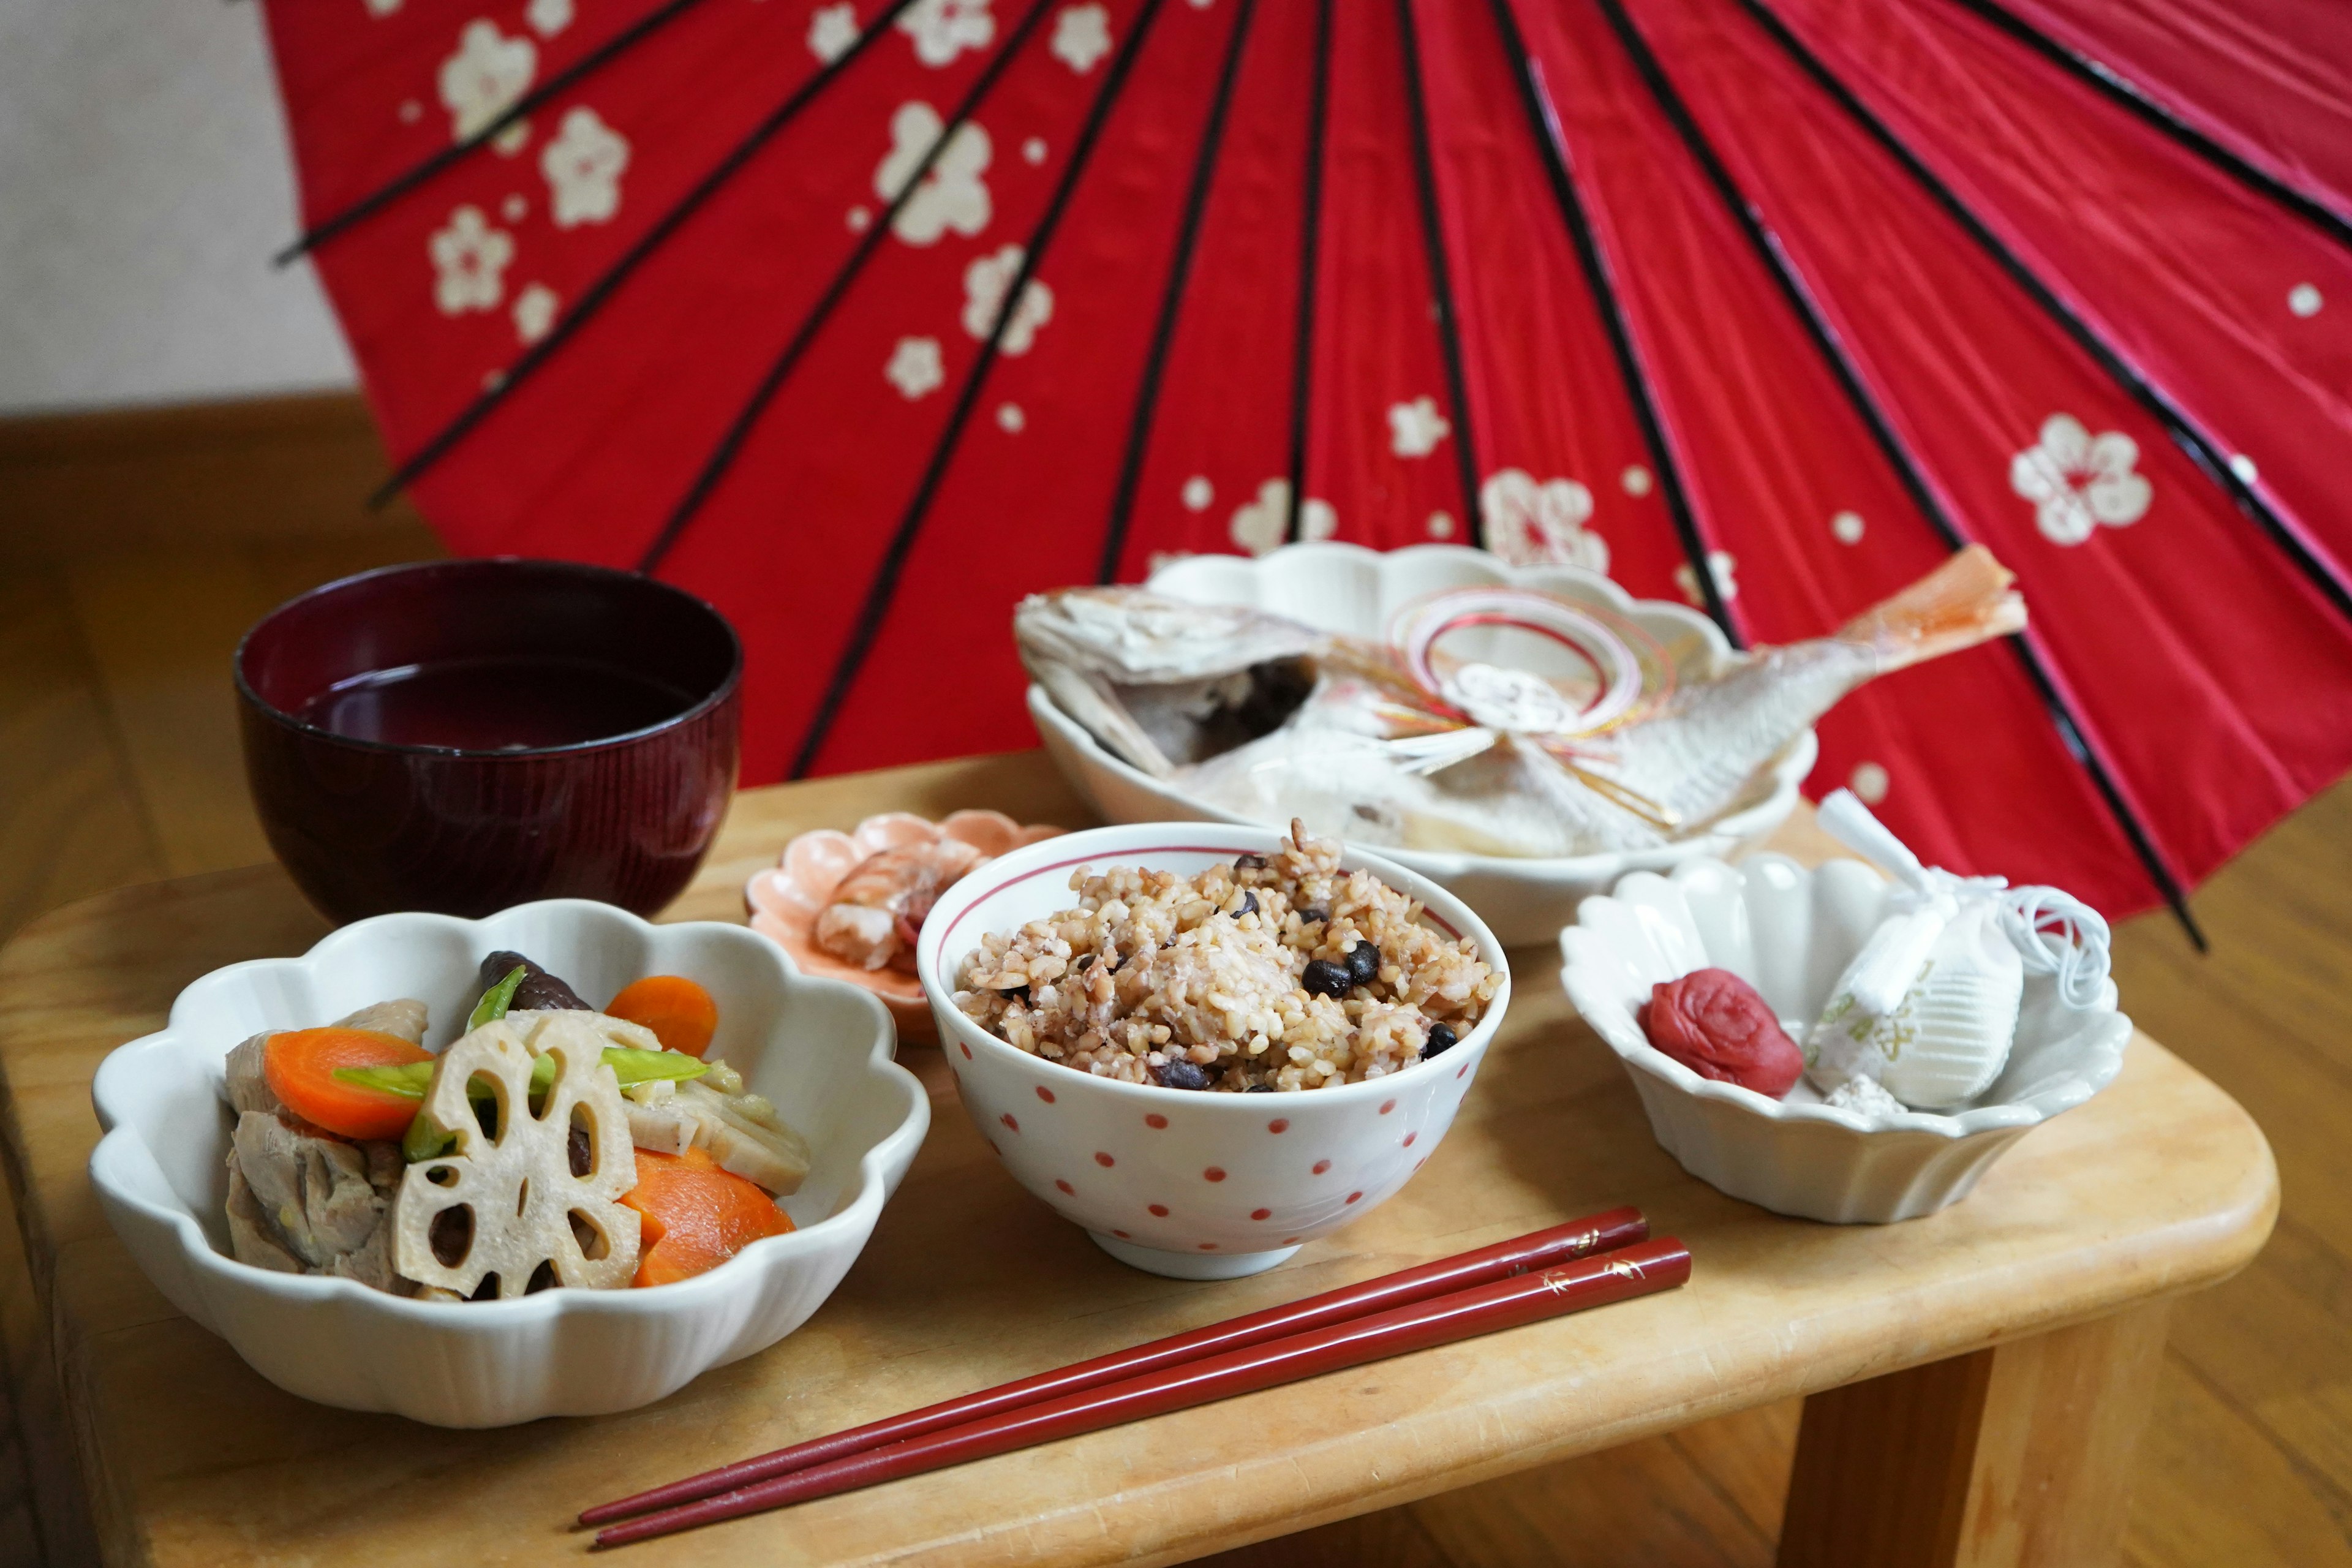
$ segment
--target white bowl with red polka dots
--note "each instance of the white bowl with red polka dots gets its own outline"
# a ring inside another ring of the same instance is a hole
[[[1476,913],[1437,885],[1376,855],[1346,849],[1342,868],[1368,869],[1424,906],[1424,920],[1445,934],[1468,938],[1505,984],[1475,1026],[1447,1051],[1381,1078],[1325,1089],[1239,1094],[1181,1090],[1099,1078],[1022,1051],[977,1025],[953,1005],[953,974],[987,932],[1006,932],[1074,905],[1071,877],[1082,868],[1137,866],[1189,875],[1242,855],[1276,853],[1284,837],[1273,830],[1220,824],[1165,823],[1106,827],[1065,835],[1003,856],[951,887],[924,922],[916,963],[967,1112],[1020,1184],[1121,1260],[1152,1272],[1184,1279],[1231,1279],[1282,1263],[1304,1243],[1348,1224],[1394,1194],[1419,1170],[1445,1133],[1475,1076],[1510,1000],[1503,948]]]

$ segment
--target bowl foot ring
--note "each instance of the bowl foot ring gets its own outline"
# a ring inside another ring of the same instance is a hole
[[[1150,1247],[1088,1230],[1088,1238],[1114,1258],[1144,1271],[1166,1277],[1192,1280],[1220,1280],[1242,1278],[1265,1271],[1289,1259],[1299,1248],[1296,1246],[1254,1252],[1182,1252]]]

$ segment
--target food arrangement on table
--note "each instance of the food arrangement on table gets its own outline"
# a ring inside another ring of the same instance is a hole
[[[2064,894],[1924,868],[1850,795],[1828,803],[1822,825],[1883,869],[1709,858],[1788,810],[1818,716],[1870,679],[2017,630],[2024,609],[1991,555],[1973,549],[1822,639],[1733,655],[1706,622],[1586,583],[1457,582],[1386,606],[1377,631],[1150,589],[1077,587],[1024,600],[1013,629],[1040,703],[1192,818],[1070,832],[974,809],[802,833],[743,889],[755,942],[793,987],[826,986],[937,1034],[957,1097],[1011,1177],[1121,1262],[1181,1279],[1257,1274],[1375,1208],[1417,1175],[1454,1121],[1510,1003],[1511,972],[1496,932],[1449,886],[1517,888],[1503,902],[1521,931],[1587,879],[1611,873],[1561,938],[1568,994],[1631,1071],[1660,1142],[1705,1180],[1780,1210],[1839,1220],[1903,1218],[1955,1200],[2021,1131],[2104,1087],[2128,1033],[2105,974],[2105,925]],[[248,1271],[349,1288],[453,1327],[519,1307],[767,1285],[801,1229],[786,1208],[822,1163],[817,1129],[723,1058],[721,986],[689,965],[617,972],[607,952],[585,994],[526,943],[491,946],[462,992],[396,989],[223,1042],[216,1091],[231,1113],[211,1245]],[[1689,1255],[1623,1214],[1508,1243],[854,1428],[588,1510],[608,1545],[818,1496],[1680,1283]],[[856,1256],[856,1226],[759,1331],[728,1342],[706,1311],[698,1366],[655,1368],[662,1321],[646,1318],[630,1394],[610,1389],[589,1407],[616,1408],[796,1327]],[[925,1124],[904,1112],[880,1143],[869,1119],[853,1186],[869,1228]],[[530,1398],[412,1412],[474,1423],[561,1409],[541,1386]],[[277,1365],[247,1331],[238,1348],[290,1387],[333,1399],[331,1376]],[[436,1016],[464,1022],[430,1050]],[[847,1192],[836,1161],[824,1205]]]

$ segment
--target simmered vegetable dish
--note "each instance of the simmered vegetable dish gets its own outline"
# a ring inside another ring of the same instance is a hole
[[[776,1197],[795,1192],[808,1169],[808,1145],[724,1060],[708,1055],[719,1024],[717,1003],[695,980],[668,974],[638,979],[599,1010],[525,955],[500,951],[483,962],[463,1035],[437,1055],[425,1048],[429,1010],[413,998],[379,1003],[327,1026],[258,1034],[234,1048],[226,1061],[226,1093],[235,1116],[226,1209],[233,1254],[242,1262],[278,1271],[341,1276],[396,1294],[452,1302],[512,1297],[551,1287],[616,1289],[676,1282],[715,1268],[753,1242],[793,1228]]]

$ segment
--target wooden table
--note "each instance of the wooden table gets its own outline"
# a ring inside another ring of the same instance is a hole
[[[1253,1280],[1188,1285],[1123,1268],[1013,1184],[967,1123],[934,1052],[907,1052],[940,1102],[927,1147],[838,1294],[795,1336],[638,1413],[471,1434],[310,1405],[271,1387],[147,1286],[105,1225],[84,1173],[96,1133],[87,1086],[106,1050],[161,1025],[173,994],[203,972],[238,959],[300,952],[325,931],[272,866],[123,889],[50,915],[0,952],[0,1072],[5,1072],[5,1150],[47,1347],[61,1379],[96,1531],[112,1563],[536,1563],[585,1552],[566,1520],[585,1502],[917,1404],[1627,1202],[1690,1244],[1697,1271],[1685,1289],[631,1549],[629,1562],[1070,1563],[1178,1561],[1803,1393],[1806,1405],[1780,1560],[1785,1564],[2096,1563],[2113,1553],[2132,1447],[2147,1415],[2168,1297],[2225,1279],[2259,1250],[2277,1208],[2275,1170],[2262,1134],[2231,1100],[2144,1036],[2109,1091],[2021,1141],[1962,1205],[1901,1226],[1834,1227],[1770,1216],[1687,1177],[1654,1142],[1623,1072],[1559,993],[1556,952],[1519,952],[1513,1012],[1454,1131],[1412,1185],[1361,1221]],[[1033,821],[1087,819],[1036,752],[744,793],[709,867],[674,917],[739,919],[740,883],[794,832],[884,809],[994,805]],[[1783,847],[1820,852],[1807,818],[1783,832]]]

